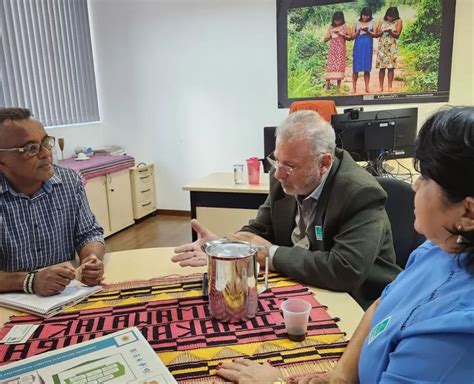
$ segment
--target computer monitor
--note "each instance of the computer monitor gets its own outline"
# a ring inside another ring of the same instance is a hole
[[[348,151],[356,161],[374,161],[382,155],[384,159],[405,158],[414,156],[414,146],[417,128],[417,120],[418,108],[406,108],[404,109],[398,109],[371,111],[354,113],[349,112],[332,116],[332,125],[336,134],[336,145]]]
[[[264,127],[264,155],[263,168],[265,173],[269,172],[271,168],[271,164],[268,162],[266,158],[275,150],[275,143],[276,139],[275,136],[276,128],[275,126],[272,126],[268,127]]]

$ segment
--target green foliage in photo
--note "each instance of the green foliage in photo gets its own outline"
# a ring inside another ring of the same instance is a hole
[[[438,77],[440,50],[441,28],[441,21],[442,15],[441,0],[421,0],[417,2],[417,10],[415,19],[407,25],[400,39],[401,52],[405,59],[406,71],[407,92],[418,93],[416,92],[436,91],[438,88]]]
[[[370,6],[373,11],[373,16],[376,23],[381,22],[388,7],[394,6],[398,8],[403,24],[403,30],[398,41],[398,59],[399,66],[395,73],[395,78],[399,84],[397,92],[404,93],[418,93],[438,90],[438,79],[442,14],[441,0],[356,0],[356,1],[325,5],[290,9],[288,13],[288,97],[293,98],[321,96],[337,96],[346,95],[350,91],[352,60],[352,54],[354,41],[346,41],[346,77],[340,90],[336,90],[334,82],[331,83],[332,88],[326,90],[326,66],[329,44],[324,42],[324,37],[331,22],[334,12],[343,11],[347,27],[351,31],[360,16],[360,10],[366,6]],[[378,73],[373,62],[373,71]]]
[[[323,39],[335,11],[343,10],[347,23],[348,19],[352,20],[357,16],[351,5],[343,4],[339,4],[322,7],[308,7],[291,10],[288,15],[288,98],[323,96],[335,96],[341,94],[333,89],[328,90],[324,88],[325,84],[325,72],[328,50],[328,44],[324,43]],[[347,53],[346,65],[352,65],[352,50],[353,42],[347,41],[346,45]],[[349,92],[349,87],[344,87],[340,90],[345,93]]]

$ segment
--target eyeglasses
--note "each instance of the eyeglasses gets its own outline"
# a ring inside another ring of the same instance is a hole
[[[291,166],[282,164],[277,160],[269,156],[266,158],[273,168],[274,167],[275,169],[279,169],[278,168],[284,172],[288,175],[292,174],[293,172],[299,168],[300,167],[295,166]]]
[[[25,153],[29,157],[36,156],[40,152],[41,148],[46,148],[44,149],[50,150],[54,147],[55,143],[55,137],[51,136],[47,136],[39,143],[33,143],[29,144],[24,147],[1,149],[0,148],[0,152],[18,152]]]

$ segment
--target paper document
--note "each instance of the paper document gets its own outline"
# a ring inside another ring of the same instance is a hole
[[[11,344],[20,344],[25,343],[34,332],[39,326],[39,324],[28,324],[20,325],[22,324],[13,326],[0,342],[0,343]]]
[[[144,384],[176,384],[176,381],[137,328],[133,327],[113,333],[109,335],[58,350],[49,352],[18,362],[0,367],[0,384],[17,383],[86,384],[99,383],[113,384],[117,383]]]

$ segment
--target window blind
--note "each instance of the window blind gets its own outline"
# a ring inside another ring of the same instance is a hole
[[[0,0],[0,105],[24,107],[31,109],[36,118],[46,126],[63,125],[99,121],[99,114],[87,4],[87,0]]]

